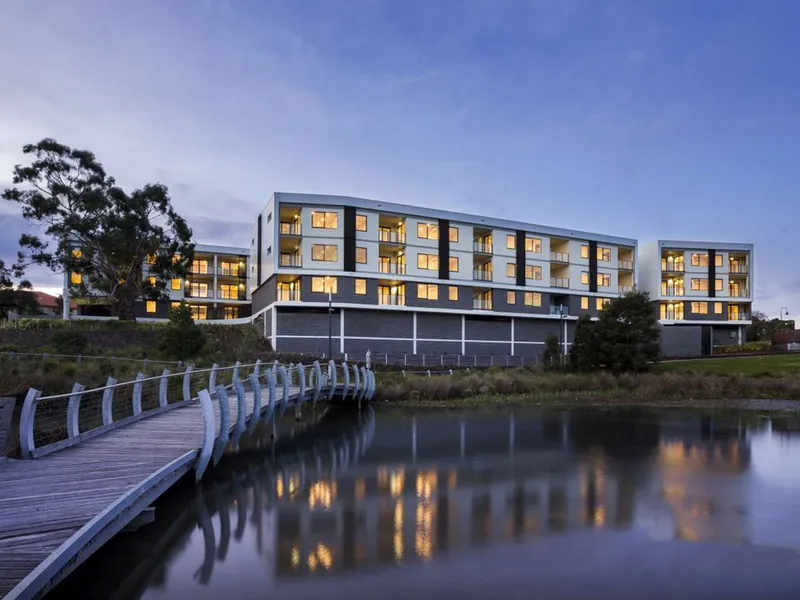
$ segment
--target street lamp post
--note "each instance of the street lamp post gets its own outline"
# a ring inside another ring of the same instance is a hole
[[[787,308],[785,307],[781,307],[779,320],[783,321],[784,317],[785,316],[789,317],[789,312]]]

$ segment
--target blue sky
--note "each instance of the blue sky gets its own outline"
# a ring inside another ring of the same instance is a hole
[[[118,181],[130,188],[157,180],[169,185],[176,207],[187,217],[200,241],[248,246],[252,221],[272,191],[335,193],[464,211],[631,237],[755,242],[757,307],[776,316],[781,305],[800,312],[800,270],[796,266],[800,209],[800,39],[796,34],[800,4],[792,0],[631,0],[285,0],[255,1],[187,0],[120,2],[113,0],[4,0],[0,32],[0,187],[8,185],[22,145],[49,135],[68,145],[92,149]],[[12,258],[21,224],[15,207],[0,205],[0,258]],[[55,276],[35,271],[31,277],[42,286],[59,285]]]

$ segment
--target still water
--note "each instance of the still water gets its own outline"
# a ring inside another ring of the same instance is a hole
[[[800,417],[767,418],[751,413],[717,415],[677,410],[667,411],[583,409],[566,412],[530,411],[500,414],[479,412],[403,413],[373,410],[359,415],[331,411],[302,426],[281,422],[276,443],[270,443],[270,430],[256,430],[238,452],[229,454],[198,488],[183,484],[157,504],[155,522],[111,542],[50,594],[56,598],[277,598],[434,598],[457,593],[459,598],[800,598]]]

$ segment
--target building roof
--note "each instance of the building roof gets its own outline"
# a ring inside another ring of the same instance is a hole
[[[58,306],[58,299],[57,297],[47,293],[39,291],[33,291],[32,293],[40,307],[55,310]],[[78,306],[73,302],[70,303],[70,308],[75,308]]]

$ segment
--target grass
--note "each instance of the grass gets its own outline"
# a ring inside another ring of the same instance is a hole
[[[761,376],[800,376],[800,354],[769,354],[761,356],[748,356],[738,357],[690,359],[666,362],[660,364],[658,368],[659,372],[670,373],[690,372],[713,374],[738,374],[756,377]]]

